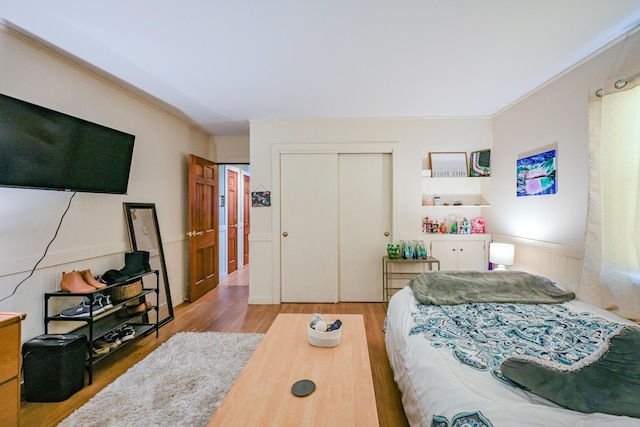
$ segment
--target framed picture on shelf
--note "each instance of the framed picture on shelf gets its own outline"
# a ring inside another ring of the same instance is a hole
[[[432,173],[432,177],[468,177],[467,152],[434,152],[429,154]]]
[[[470,164],[470,176],[475,177],[490,176],[491,172],[490,165],[490,149],[485,150],[475,151],[471,153]]]

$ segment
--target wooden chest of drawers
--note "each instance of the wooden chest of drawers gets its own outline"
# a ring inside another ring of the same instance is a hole
[[[21,355],[21,326],[20,322],[25,318],[25,314],[0,312],[0,426],[19,426],[20,396],[20,377]]]

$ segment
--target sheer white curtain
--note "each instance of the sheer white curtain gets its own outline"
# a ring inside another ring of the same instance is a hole
[[[600,97],[596,97],[589,103],[589,147],[590,177],[589,200],[584,260],[580,286],[577,293],[579,298],[608,309],[633,320],[640,321],[640,76],[631,79],[608,82],[600,92]]]

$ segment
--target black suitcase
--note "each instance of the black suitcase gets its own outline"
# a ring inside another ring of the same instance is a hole
[[[84,387],[85,362],[87,351],[87,339],[85,335],[69,334],[44,334],[25,342],[22,347],[24,382],[24,393],[26,401],[35,402],[56,402],[65,400]]]

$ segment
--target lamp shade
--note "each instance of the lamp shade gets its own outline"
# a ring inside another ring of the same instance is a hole
[[[498,269],[505,269],[505,265],[512,265],[514,262],[514,254],[515,250],[514,245],[510,244],[502,243],[493,243],[493,241],[490,245],[490,252],[489,259],[492,264],[498,264]]]

